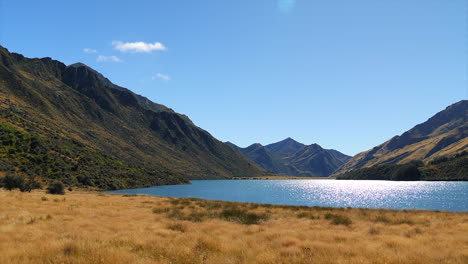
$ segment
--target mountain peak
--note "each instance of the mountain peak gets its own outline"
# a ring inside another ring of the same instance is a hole
[[[245,148],[246,150],[251,151],[251,150],[263,148],[263,146],[259,143],[255,143],[253,144],[252,144]]]
[[[79,62],[76,63],[72,64],[71,64],[66,67],[70,67],[76,68],[80,67],[86,67],[90,68],[90,67],[83,63]]]
[[[305,146],[305,145],[296,141],[290,137],[276,143],[270,144],[264,147],[273,152],[280,153],[291,153],[296,151]]]
[[[88,81],[93,82],[97,80],[101,82],[106,86],[110,86],[113,85],[111,81],[106,78],[100,73],[92,68],[83,63],[79,62],[67,66],[64,72],[63,76],[66,82],[68,81],[72,83],[76,83],[78,82],[82,83],[85,79]],[[88,86],[92,86],[91,83],[87,83]]]

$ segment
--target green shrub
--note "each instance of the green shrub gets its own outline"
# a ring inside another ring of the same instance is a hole
[[[341,215],[337,215],[329,213],[328,213],[326,214],[325,215],[325,219],[330,220],[331,220],[331,223],[335,225],[343,225],[348,226],[352,224],[352,220],[349,217]]]
[[[253,213],[247,211],[236,209],[225,209],[220,213],[220,217],[229,221],[238,222],[242,224],[250,225],[253,224],[258,224],[263,221],[268,219],[269,218],[265,215]]]
[[[58,181],[51,183],[47,188],[47,193],[51,194],[64,195],[65,193],[64,188],[65,188],[63,183],[59,181]]]
[[[34,178],[30,177],[29,177],[28,181],[24,181],[24,182],[19,188],[21,192],[31,192],[31,190],[35,189],[39,189],[42,187],[40,183],[35,180]]]
[[[316,216],[309,212],[301,212],[296,215],[297,218],[307,218],[312,220],[319,219],[321,218],[318,216]]]
[[[25,184],[24,177],[20,175],[15,175],[7,173],[7,175],[2,179],[2,183],[3,187],[4,188],[11,191],[12,190],[18,188],[22,189]]]

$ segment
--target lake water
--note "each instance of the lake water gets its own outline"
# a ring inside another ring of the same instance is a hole
[[[112,191],[108,193],[133,194],[145,194],[155,196],[184,197],[193,197],[212,200],[218,200],[274,204],[316,206],[374,208],[440,210],[451,211],[468,211],[468,182],[427,182],[423,181],[409,182],[350,180],[214,180],[193,180],[191,185],[178,185],[160,186],[147,188]]]

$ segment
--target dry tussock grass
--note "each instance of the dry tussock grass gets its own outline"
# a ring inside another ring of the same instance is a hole
[[[61,198],[38,191],[27,193],[0,191],[0,263],[217,263],[425,263],[468,263],[468,213],[317,208],[278,206],[210,201],[195,199],[178,199],[141,196],[126,196],[102,194],[90,192],[70,192]]]

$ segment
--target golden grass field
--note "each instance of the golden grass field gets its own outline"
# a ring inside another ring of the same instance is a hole
[[[28,193],[0,190],[0,263],[230,263],[432,263],[468,263],[468,213],[317,208],[265,205],[186,199],[163,198],[146,196],[124,196],[82,191],[69,192],[65,195],[50,195],[41,190]]]

